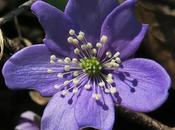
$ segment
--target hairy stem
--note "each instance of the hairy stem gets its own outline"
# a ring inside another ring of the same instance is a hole
[[[135,112],[132,111],[121,107],[118,107],[118,112],[122,117],[126,118],[131,121],[146,127],[147,128],[151,129],[152,130],[175,130],[175,128],[173,128],[169,127],[154,119],[146,115],[146,114]]]

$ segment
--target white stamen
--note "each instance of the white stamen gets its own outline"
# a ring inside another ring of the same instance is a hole
[[[60,64],[63,62],[62,59],[58,59],[57,62]]]
[[[64,60],[65,63],[70,63],[71,61],[72,60],[68,57],[67,56]]]
[[[105,83],[103,81],[97,84],[101,87],[104,87],[105,85]]]
[[[116,58],[115,59],[117,63],[121,63],[121,59],[118,57]]]
[[[77,85],[79,83],[79,79],[75,78],[74,80],[73,78],[73,84]]]
[[[87,84],[83,87],[88,90],[91,88],[91,85],[89,84]]]
[[[54,60],[50,60],[50,64],[54,64],[56,62]]]
[[[115,58],[119,56],[121,54],[118,52],[116,52],[113,57]]]
[[[87,48],[91,49],[92,47],[92,43],[89,42],[86,44]]]
[[[75,45],[78,45],[79,41],[77,39],[73,39],[72,43]]]
[[[100,40],[101,43],[104,44],[107,42],[108,38],[106,35],[103,35]]]
[[[73,74],[74,78],[75,77],[79,75],[79,72],[78,71],[74,71]]]
[[[51,73],[55,72],[51,69],[47,69],[47,73],[51,74]]]
[[[64,96],[69,92],[66,90],[64,90],[60,93]]]
[[[91,96],[97,100],[99,100],[101,96],[100,94],[96,93],[95,93]]]
[[[65,81],[64,81],[63,85],[65,86],[69,84],[71,82],[67,80]]]
[[[80,30],[79,35],[85,36],[85,33],[81,31]]]
[[[116,87],[111,87],[110,90],[111,93],[113,94],[117,92],[117,91]]]
[[[79,54],[80,52],[81,51],[77,48],[75,48],[74,51],[75,54]]]
[[[101,48],[102,46],[102,44],[98,42],[96,45],[97,48]]]
[[[69,33],[70,35],[74,35],[75,34],[75,30],[71,29],[70,29]]]
[[[107,80],[106,81],[110,84],[114,83],[113,79],[111,78],[107,78]]]
[[[57,76],[59,78],[63,78],[63,74],[62,73],[58,73]]]
[[[106,51],[106,55],[109,59],[110,58],[112,57],[112,53],[108,51],[107,53]]]
[[[118,68],[119,66],[119,64],[112,62],[112,65],[114,68]]]
[[[96,54],[97,52],[98,51],[94,48],[91,50],[92,54]]]
[[[55,90],[56,89],[58,89],[62,86],[60,85],[56,85],[58,84],[54,85]]]
[[[112,78],[113,76],[110,72],[107,76],[107,78]]]
[[[87,48],[85,44],[84,44],[82,45],[81,46],[82,50],[86,50],[86,48]]]
[[[56,56],[55,55],[51,55],[50,58],[50,60],[55,60],[56,58]]]
[[[84,38],[84,36],[80,34],[77,36],[78,41],[79,39],[81,42]]]
[[[78,88],[74,88],[73,91],[73,93],[77,93],[78,92]]]
[[[108,89],[103,90],[107,93],[110,93],[110,90]]]
[[[70,71],[70,66],[69,65],[65,65],[64,68],[65,71]]]
[[[78,63],[78,59],[77,58],[73,58],[72,61],[72,63],[77,64]]]
[[[68,37],[67,39],[68,43],[73,43],[73,37]]]

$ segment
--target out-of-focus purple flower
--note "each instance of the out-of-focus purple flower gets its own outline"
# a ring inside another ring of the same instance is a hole
[[[20,117],[20,122],[19,123],[15,128],[15,130],[40,130],[39,126],[40,128],[40,117],[36,114],[31,111],[27,111],[23,113],[22,113]]]
[[[42,1],[37,1],[32,5],[32,9],[38,18],[46,34],[43,44],[35,45],[23,49],[11,57],[4,65],[3,72],[7,86],[12,89],[34,89],[38,91],[44,96],[53,96],[52,100],[48,104],[44,112],[41,123],[41,130],[77,130],[80,128],[90,127],[102,130],[112,130],[114,119],[114,105],[118,104],[135,111],[144,112],[152,111],[157,108],[166,100],[171,81],[169,76],[165,70],[157,63],[151,60],[139,58],[133,59],[129,59],[135,52],[138,48],[147,30],[148,25],[139,23],[134,16],[135,0],[127,0],[119,5],[113,0],[69,0],[64,12],[62,12],[54,7]]]

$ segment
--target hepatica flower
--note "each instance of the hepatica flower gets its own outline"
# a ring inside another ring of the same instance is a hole
[[[114,106],[117,104],[132,110],[142,112],[152,111],[161,105],[166,99],[168,94],[168,90],[170,86],[170,78],[166,71],[157,63],[151,60],[139,58],[133,59],[129,59],[135,52],[139,46],[147,30],[148,25],[139,23],[134,16],[135,0],[127,0],[119,5],[113,0],[69,0],[64,12],[62,12],[54,7],[42,1],[37,1],[32,5],[32,9],[38,18],[46,34],[43,44],[35,45],[23,49],[11,57],[4,65],[3,72],[7,86],[12,89],[34,89],[38,91],[44,96],[53,96],[46,108],[42,117],[41,126],[41,130],[77,130],[81,128],[90,127],[102,130],[112,130],[114,119]]]
[[[15,128],[15,130],[39,130],[40,128],[39,129],[40,117],[39,116],[31,111],[27,111],[23,113],[22,113],[20,117],[19,123]]]

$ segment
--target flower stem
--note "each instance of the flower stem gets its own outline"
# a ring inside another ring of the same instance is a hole
[[[134,112],[125,108],[120,107],[116,108],[118,109],[118,113],[121,114],[119,115],[133,122],[137,122],[136,123],[146,127],[150,129],[151,130],[175,130],[175,126],[174,128],[168,127],[170,126],[165,125],[158,121],[150,117],[145,114],[142,113]]]

